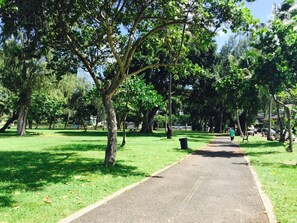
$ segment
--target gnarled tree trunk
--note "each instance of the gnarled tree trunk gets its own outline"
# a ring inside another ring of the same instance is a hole
[[[277,111],[278,121],[280,133],[280,137],[279,141],[281,142],[285,142],[285,137],[283,123],[282,118],[280,114],[280,105],[281,104],[277,103]]]
[[[151,110],[146,111],[146,113],[145,113],[143,121],[141,130],[140,132],[152,133],[153,132],[154,118],[158,110],[158,108],[156,107]]]
[[[270,98],[269,110],[268,125],[267,140],[272,140],[271,131],[271,126],[272,128],[271,124],[272,120],[271,122],[272,110],[272,98]]]
[[[18,116],[17,112],[16,114],[15,112],[12,116],[4,125],[0,130],[0,133],[6,132],[5,131],[9,126],[11,124],[16,120],[17,120]]]
[[[287,127],[289,135],[289,146],[285,149],[289,152],[293,152],[293,145],[292,134],[291,117],[291,111],[289,107],[279,100],[278,100],[276,96],[274,95],[273,97],[275,101],[276,102],[283,106],[287,116],[288,122]]]
[[[22,136],[26,135],[26,126],[27,116],[31,99],[31,93],[29,90],[24,92],[20,95],[20,107],[18,115],[17,133],[17,135]]]
[[[26,120],[28,109],[29,108],[25,105],[21,105],[19,112],[18,118],[17,129],[17,135],[21,136],[25,136],[26,134]]]
[[[223,120],[223,113],[217,113],[215,119],[215,133],[220,133],[222,132]]]
[[[293,152],[293,144],[292,135],[291,120],[291,111],[289,107],[288,106],[284,106],[284,108],[286,112],[288,120],[288,125],[289,141],[289,145],[286,150],[289,152]]]
[[[244,135],[243,131],[242,130],[240,121],[239,116],[239,112],[240,111],[236,110],[236,117],[237,121],[238,129],[240,133],[240,136],[243,137]]]
[[[105,156],[104,165],[107,166],[115,166],[117,147],[117,125],[116,114],[114,109],[112,100],[110,95],[103,93],[102,95],[102,99],[105,110],[106,111],[107,121],[108,134],[107,139],[107,146],[105,152]]]

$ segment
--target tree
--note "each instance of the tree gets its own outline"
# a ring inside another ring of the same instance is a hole
[[[99,122],[105,121],[105,113],[104,108],[102,103],[102,99],[98,97],[98,93],[97,90],[93,85],[92,88],[88,93],[89,100],[91,105],[94,106],[94,110],[95,114],[93,117],[95,116],[96,118],[96,120],[94,128],[97,129]]]
[[[247,126],[254,122],[260,107],[260,103],[261,101],[259,96],[260,92],[256,81],[253,76],[255,68],[256,62],[251,44],[251,37],[248,35],[239,35],[230,38],[227,43],[222,48],[216,69],[217,77],[216,85],[222,104],[224,104],[224,110],[229,113],[230,124],[234,126],[233,120],[236,120],[240,135],[245,135],[247,131]]]
[[[17,95],[8,89],[0,85],[0,117],[6,116],[8,119],[5,124],[1,127],[0,132],[5,132],[6,129],[16,120],[18,116],[16,110],[17,112]]]
[[[36,83],[38,83],[37,77],[44,74],[44,57],[48,48],[44,47],[46,38],[45,39],[47,21],[43,13],[43,7],[35,1],[5,1],[1,2],[0,7],[1,31],[1,40],[5,56],[4,67],[1,71],[8,86],[14,85],[14,90],[17,89],[19,100],[17,135],[25,135],[26,120],[33,90]]]
[[[125,120],[129,110],[134,110],[139,117],[139,113],[143,118],[143,122],[141,132],[152,132],[153,128],[154,121],[149,114],[149,111],[152,111],[154,109],[158,110],[160,108],[165,107],[164,100],[162,96],[158,94],[158,93],[154,88],[153,84],[146,84],[140,77],[135,77],[128,80],[126,84],[120,90],[115,97],[115,106],[118,116],[123,116],[117,120],[127,121]],[[149,128],[147,129],[143,129],[144,126]],[[128,100],[132,98],[134,100]]]
[[[196,35],[202,44],[207,44],[215,33],[223,23],[228,22],[230,28],[235,29],[241,26],[246,22],[249,23],[251,18],[248,11],[244,9],[242,4],[238,5],[241,0],[235,0],[231,2],[206,0],[202,2],[200,1],[172,1],[168,0],[156,1],[139,1],[131,0],[125,1],[121,0],[115,1],[106,0],[100,1],[95,0],[81,1],[45,1],[37,2],[33,0],[25,3],[30,6],[30,10],[35,9],[33,16],[38,12],[37,19],[45,15],[46,20],[50,21],[43,31],[47,31],[53,47],[61,52],[57,56],[75,57],[79,59],[80,63],[93,79],[97,89],[101,94],[106,113],[108,129],[108,140],[104,162],[106,166],[115,165],[117,145],[117,129],[116,116],[113,105],[112,99],[118,88],[122,84],[125,79],[141,73],[145,70],[169,65],[158,63],[150,63],[144,64],[142,68],[132,72],[129,72],[130,65],[139,47],[146,43],[148,39],[169,28],[179,27],[182,24],[187,24],[187,29]],[[116,64],[116,71],[107,75],[100,74],[98,71],[108,61]],[[22,5],[18,5],[18,1],[10,5],[14,8],[24,7]],[[8,13],[11,8],[8,7],[6,11]],[[39,10],[45,8],[48,10]]]
[[[45,75],[45,66],[44,62],[39,59],[32,58],[27,55],[27,50],[25,46],[24,38],[20,36],[20,39],[11,38],[11,40],[6,41],[3,45],[3,64],[0,71],[2,84],[12,92],[16,94],[18,98],[18,106],[17,111],[18,117],[17,134],[21,136],[26,134],[25,130],[28,111],[30,104],[33,91],[37,88],[42,76]]]
[[[66,129],[68,124],[70,120],[70,117],[73,116],[74,112],[71,107],[70,101],[73,94],[78,85],[79,85],[80,79],[78,78],[76,73],[66,73],[68,74],[62,76],[58,76],[58,81],[57,83],[53,82],[53,86],[51,86],[51,92],[56,92],[55,94],[61,101],[62,106],[63,104],[62,111],[61,110],[64,123],[64,129]]]
[[[211,55],[215,50],[213,43],[209,47],[205,47],[200,46],[200,41],[193,36],[190,32],[183,32],[181,31],[183,27],[179,27],[179,29],[169,29],[170,35],[163,41],[158,41],[158,39],[149,39],[147,43],[140,48],[131,64],[131,71],[136,70],[141,68],[142,64],[145,64],[147,60],[151,61],[156,60],[166,64],[175,63],[175,66],[161,67],[154,69],[148,70],[144,72],[144,78],[147,84],[152,83],[159,94],[163,96],[168,102],[167,111],[168,123],[170,126],[171,120],[170,122],[169,108],[171,107],[171,112],[172,116],[177,115],[181,107],[176,106],[178,101],[183,101],[185,106],[189,92],[189,88],[202,72],[202,67],[207,66],[207,63],[211,63]],[[144,112],[147,114],[145,119],[153,120],[159,108],[152,108]],[[152,126],[147,124],[148,122],[144,119],[141,132],[152,132]],[[171,106],[168,103],[171,102]]]
[[[256,71],[256,77],[259,83],[266,86],[269,90],[269,92],[274,98],[277,103],[284,106],[288,120],[287,129],[289,133],[289,144],[287,151],[292,152],[293,150],[291,122],[291,110],[285,103],[279,100],[277,96],[283,92],[293,92],[297,82],[297,75],[296,71],[297,65],[296,61],[297,53],[296,46],[297,48],[297,37],[296,22],[297,18],[295,1],[287,0],[282,3],[281,8],[275,8],[274,17],[266,26],[258,30],[256,37],[255,48],[259,50],[259,54],[257,56],[259,65]]]
[[[86,132],[88,124],[90,124],[90,120],[91,116],[93,116],[97,115],[97,112],[96,107],[92,102],[92,96],[94,92],[93,91],[91,83],[87,81],[87,80],[83,78],[79,78],[79,81],[69,101],[70,105],[74,112],[73,117],[73,122],[77,124],[79,129],[80,124],[84,129]]]

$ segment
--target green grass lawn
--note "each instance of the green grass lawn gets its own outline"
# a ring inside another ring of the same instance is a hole
[[[274,211],[276,215],[278,222],[285,223],[297,223],[297,143],[294,147],[295,151],[292,153],[285,152],[285,145],[275,141],[271,142],[261,137],[249,137],[249,142],[241,143],[241,146],[245,151],[252,164],[253,167],[259,177],[264,190],[269,197],[274,207]]]
[[[25,137],[16,137],[15,132],[11,131],[0,135],[0,222],[36,223],[49,222],[56,222],[72,213],[105,197],[122,188],[140,180],[160,169],[180,159],[194,150],[201,148],[213,137],[212,135],[189,132],[174,132],[174,137],[170,140],[166,139],[165,133],[161,132],[146,136],[135,133],[128,133],[127,143],[125,147],[119,147],[116,167],[108,168],[102,166],[106,141],[106,132],[90,131],[85,132],[74,130],[65,131],[61,130],[33,130]],[[188,137],[189,150],[181,150],[179,142],[180,137]]]

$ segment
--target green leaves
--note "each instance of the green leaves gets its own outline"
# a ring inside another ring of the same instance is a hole
[[[127,80],[127,86],[123,85],[119,92],[117,94],[115,100],[116,104],[120,99],[124,104],[127,100],[129,104],[136,109],[139,108],[146,110],[149,110],[155,107],[162,107],[165,105],[163,97],[157,93],[157,92],[152,85],[150,85],[146,84],[143,80],[138,77],[134,77],[134,78]],[[117,107],[124,107],[123,104],[117,104]],[[133,98],[133,100],[129,99]]]
[[[297,43],[296,17],[292,14],[295,10],[291,9],[295,1],[285,1],[280,8],[275,11],[274,19],[269,22],[264,28],[260,29],[257,33],[258,38],[254,46],[264,55],[259,60],[259,67],[256,74],[257,78],[264,84],[268,86],[272,94],[279,93],[287,88],[289,88],[297,82],[296,73],[297,64],[295,58],[297,57],[297,53],[296,49]],[[264,79],[262,76],[265,71],[266,76]]]

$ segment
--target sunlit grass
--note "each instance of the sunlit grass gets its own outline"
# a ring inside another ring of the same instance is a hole
[[[103,198],[124,187],[140,180],[158,170],[180,159],[191,152],[191,149],[198,149],[205,145],[214,136],[190,132],[175,132],[173,139],[167,140],[164,132],[159,132],[147,136],[134,133],[128,133],[127,143],[125,147],[119,147],[116,166],[112,168],[106,168],[102,166],[106,141],[106,133],[95,131],[65,131],[33,130],[25,137],[16,137],[14,132],[0,134],[0,222],[18,223],[43,222],[56,222],[60,219],[78,210]],[[189,150],[180,150],[179,137],[188,137]]]
[[[278,222],[285,223],[297,223],[297,147],[295,144],[294,146],[295,151],[291,153],[286,152],[284,144],[274,141],[272,142],[260,137],[249,137],[249,142],[241,143],[241,146],[245,151],[259,177],[265,191],[273,203],[274,209]]]

